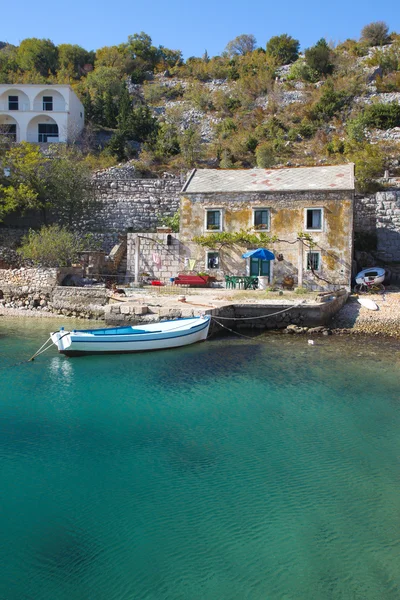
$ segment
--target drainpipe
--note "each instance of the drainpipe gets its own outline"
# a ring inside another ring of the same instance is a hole
[[[303,243],[301,239],[299,239],[298,242],[298,287],[302,287],[303,285]]]
[[[135,284],[139,284],[139,265],[140,245],[140,239],[138,234],[135,239]]]

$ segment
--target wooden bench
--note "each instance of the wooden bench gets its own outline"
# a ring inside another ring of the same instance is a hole
[[[179,274],[175,279],[174,283],[177,285],[187,285],[196,287],[201,286],[209,286],[210,282],[213,278],[207,275],[202,276],[200,275],[195,275]]]

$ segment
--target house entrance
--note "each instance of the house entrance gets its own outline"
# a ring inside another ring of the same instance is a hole
[[[250,276],[270,276],[270,261],[250,257]]]
[[[57,124],[38,124],[38,139],[39,143],[45,143],[49,141],[54,141],[54,138],[58,138],[58,128]]]

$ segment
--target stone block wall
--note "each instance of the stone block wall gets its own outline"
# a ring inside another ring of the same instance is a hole
[[[82,229],[93,231],[111,231],[126,232],[129,228],[138,231],[155,229],[160,216],[172,216],[179,208],[180,198],[179,194],[184,180],[178,177],[165,179],[136,179],[128,180],[104,179],[94,180],[99,206],[96,212],[90,220],[80,223]]]
[[[382,260],[390,262],[400,260],[400,190],[392,190],[390,191],[382,191],[368,197],[359,198],[358,196],[355,200],[354,221],[355,232],[375,232],[377,236],[377,247],[378,255]]]
[[[167,284],[169,279],[176,276],[184,267],[184,261],[179,235],[174,233],[170,234],[150,233],[148,234],[128,233],[127,240],[127,277],[128,281],[133,281],[135,274],[135,257],[136,239],[139,235],[140,241],[140,248],[139,273],[146,273],[155,278]],[[168,234],[170,235],[171,245],[167,245]]]

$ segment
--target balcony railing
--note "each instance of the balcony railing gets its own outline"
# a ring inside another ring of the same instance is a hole
[[[7,112],[12,112],[12,113],[20,111],[29,111],[30,109],[29,103],[25,103],[19,102],[18,105],[18,109],[16,110],[13,108],[10,109],[10,106],[8,102],[3,102],[1,103],[0,104],[0,111]],[[11,103],[12,107],[14,103]]]
[[[53,101],[52,103],[46,102],[42,101],[35,101],[33,104],[33,111],[36,112],[65,112],[68,110],[68,106],[65,102],[61,101]],[[49,110],[51,107],[52,106],[52,110]]]
[[[37,134],[28,134],[27,137],[27,141],[31,143],[47,143],[49,144],[61,142],[58,136],[57,137],[53,137],[48,134],[41,134],[35,133]],[[46,139],[46,141],[42,140]]]
[[[8,102],[0,102],[0,112],[8,112],[12,113],[25,112],[31,111],[30,112],[68,112],[68,104],[64,102],[53,102],[52,111],[49,108],[49,103],[44,103],[42,101],[33,103],[33,108],[27,103],[18,102],[18,110],[11,108]]]

